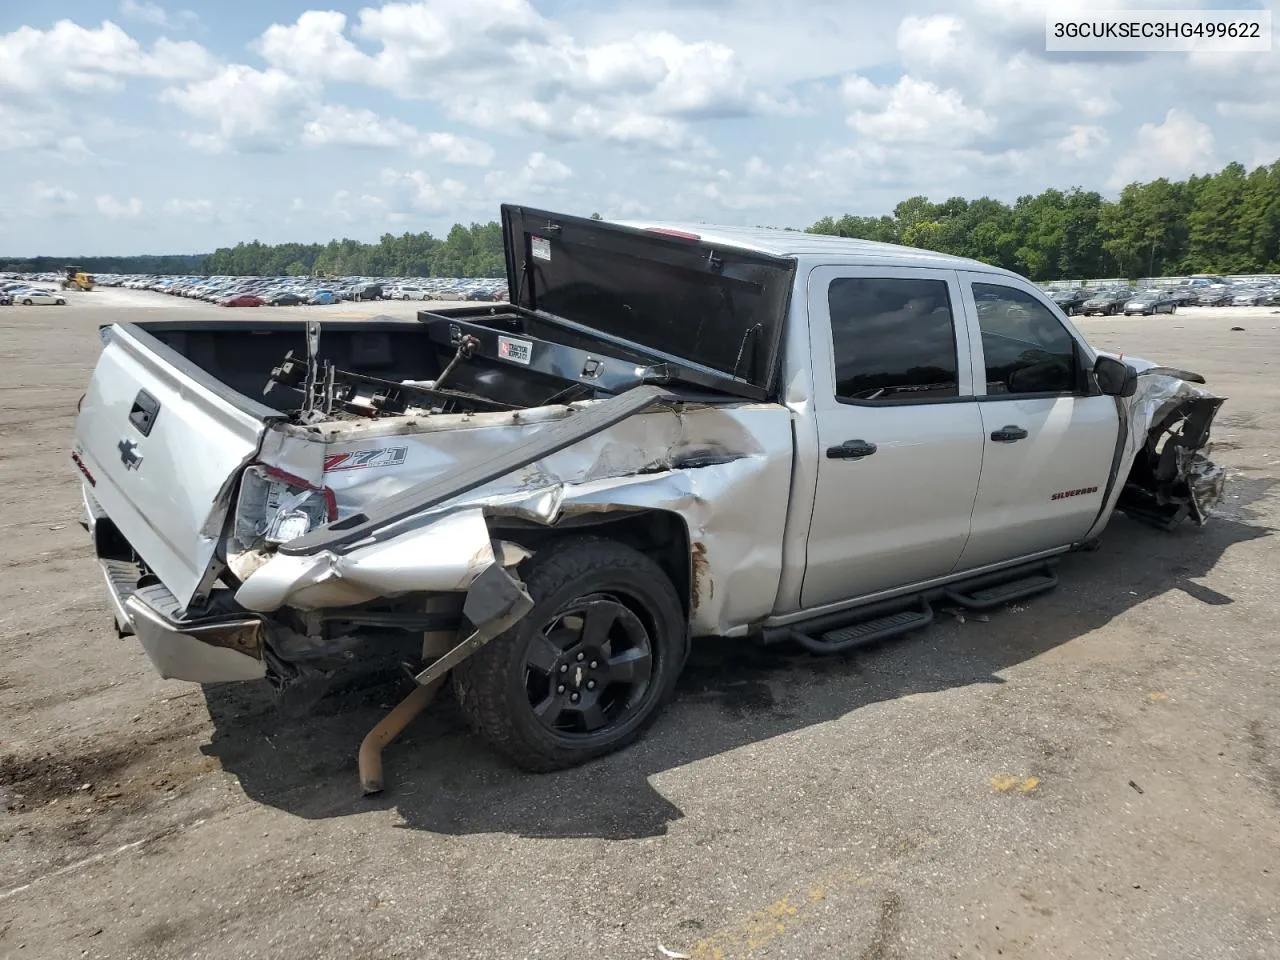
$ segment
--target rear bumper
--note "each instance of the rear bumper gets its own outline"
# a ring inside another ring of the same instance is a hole
[[[160,677],[204,683],[230,682],[265,678],[264,641],[267,625],[265,618],[239,609],[196,616],[187,616],[171,593],[160,585],[138,587],[139,568],[132,562],[100,555],[109,544],[99,533],[110,528],[101,525],[106,517],[86,489],[85,493],[86,527],[94,535],[109,604],[121,636],[135,634]]]
[[[138,592],[124,601],[123,607],[146,654],[161,677],[204,683],[230,682],[261,679],[266,676],[266,665],[262,658],[264,622],[262,618],[249,615],[235,615],[203,618],[189,621],[176,621],[150,604]]]

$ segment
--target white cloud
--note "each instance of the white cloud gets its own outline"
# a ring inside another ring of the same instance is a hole
[[[395,119],[384,119],[367,109],[355,110],[339,106],[332,106],[319,109],[314,118],[305,122],[302,129],[302,142],[309,146],[341,145],[371,147],[398,147],[418,134],[413,127]]]
[[[492,146],[480,140],[448,132],[424,132],[401,120],[376,114],[370,109],[320,103],[323,85],[312,77],[301,77],[274,66],[261,70],[238,64],[226,66],[214,77],[164,91],[162,98],[202,124],[202,129],[186,134],[190,144],[215,153],[236,150],[251,152],[283,151],[296,145],[304,148],[347,147],[378,149],[404,148],[417,157],[429,157],[460,166],[488,166],[495,156]]]
[[[1097,156],[1109,145],[1110,139],[1106,130],[1099,125],[1073,125],[1069,134],[1058,141],[1058,148],[1080,160]]]
[[[459,181],[449,178],[437,180],[422,170],[402,172],[387,168],[381,172],[380,179],[383,186],[391,189],[391,208],[398,210],[436,211],[450,209],[467,196],[467,187]]]
[[[288,139],[281,127],[296,123],[312,107],[321,90],[318,84],[300,80],[276,68],[259,71],[244,65],[234,64],[225,67],[211,78],[166,90],[161,97],[191,116],[212,126],[215,132],[188,135],[191,145],[218,153],[233,147],[245,150],[277,151],[288,145]]]
[[[539,183],[552,183],[561,182],[570,178],[573,171],[565,164],[540,152],[534,152],[529,157],[525,169],[530,180]]]
[[[903,62],[910,69],[928,70],[944,68],[948,65],[971,59],[972,54],[965,48],[966,23],[959,17],[951,14],[922,17],[911,15],[905,16],[898,27],[897,46]]]
[[[384,198],[367,193],[357,196],[344,189],[336,190],[328,203],[327,218],[335,218],[347,224],[365,224],[393,222],[404,219],[401,213],[390,210],[387,202]]]
[[[256,51],[271,65],[300,76],[357,82],[371,78],[372,63],[369,57],[357,49],[344,35],[348,18],[340,12],[311,10],[303,13],[293,25],[286,26],[277,24],[270,26],[253,46]]]
[[[104,194],[95,197],[95,206],[99,214],[111,219],[135,219],[141,216],[144,210],[143,202],[134,196],[125,201],[118,200],[110,195]]]
[[[31,194],[37,213],[62,214],[75,212],[78,208],[78,195],[74,191],[40,181],[33,184],[31,188]]]
[[[692,140],[681,120],[794,111],[798,106],[785,96],[778,99],[752,86],[732,47],[708,41],[687,42],[667,31],[646,31],[623,42],[583,44],[561,25],[546,19],[527,0],[474,0],[464,5],[442,0],[427,0],[362,9],[353,29],[341,12],[308,11],[290,25],[272,25],[254,46],[271,66],[301,78],[364,83],[409,99],[431,100],[443,106],[451,118],[482,128],[509,131],[514,126],[528,132],[574,139],[598,139],[625,145],[647,144],[664,149],[684,149]],[[351,38],[378,49],[368,53]]]
[[[190,10],[182,10],[175,14],[171,14],[158,4],[150,2],[138,2],[138,0],[122,0],[119,9],[122,17],[139,21],[155,26],[173,30],[180,30],[199,21],[196,13]]]
[[[757,156],[753,155],[748,159],[744,165],[744,175],[747,180],[767,180],[773,177],[773,169],[763,160]]]
[[[166,214],[188,220],[203,222],[211,221],[216,218],[216,211],[213,203],[207,199],[191,199],[171,198],[165,202],[163,209]]]
[[[447,163],[463,166],[486,167],[494,161],[495,151],[489,144],[477,139],[446,132],[432,132],[418,137],[413,147],[414,155],[437,158]]]
[[[566,164],[538,150],[529,156],[523,167],[516,171],[494,171],[485,176],[484,183],[489,195],[498,202],[516,201],[523,197],[561,193],[560,185],[571,179],[573,172]]]
[[[904,142],[945,145],[965,142],[994,131],[995,121],[980,108],[966,105],[961,95],[953,89],[941,89],[933,83],[904,76],[889,89],[875,88],[873,93],[879,98],[880,107],[870,109],[855,109],[847,118],[849,125],[858,133],[881,142]],[[856,103],[869,103],[873,91],[856,82],[846,85],[846,93],[852,85]]]
[[[96,29],[85,28],[69,20],[60,20],[47,31],[25,26],[0,37],[0,87],[16,94],[43,96],[59,91],[82,93],[120,89],[123,77],[153,77],[171,79],[197,78],[206,75],[214,68],[214,58],[201,46],[190,41],[176,42],[161,37],[149,52],[113,22],[105,21]]]
[[[1161,124],[1145,123],[1125,141],[1132,146],[1115,162],[1108,186],[1116,190],[1133,181],[1144,181],[1161,177],[1180,178],[1191,175],[1212,172],[1219,165],[1215,155],[1215,137],[1210,127],[1184,111],[1174,108],[1169,110]]]
[[[164,242],[205,245],[247,237],[327,239],[343,223],[371,233],[399,222],[437,231],[458,220],[491,218],[497,201],[527,197],[561,209],[801,226],[826,213],[882,213],[912,194],[1014,197],[1050,186],[1116,189],[1129,180],[1207,172],[1232,159],[1269,163],[1280,151],[1280,58],[1252,55],[1101,56],[1045,53],[1042,0],[916,0],[907,6],[865,5],[852,15],[846,0],[811,0],[800,19],[770,0],[648,0],[643,4],[554,4],[525,0],[370,0],[343,13],[320,6],[276,25],[223,19],[218,42],[241,52],[225,62],[197,43],[176,41],[188,0],[114,0],[105,6],[116,22],[53,20],[0,35],[0,159],[16,185],[40,180],[44,194],[23,186],[1,207],[32,221],[20,243],[61,247],[66,218],[26,216],[40,205],[75,216],[75,237],[125,251]],[[240,156],[192,161],[198,200],[181,187],[184,142],[202,149]],[[1144,5],[1145,0],[1053,0],[1054,11]],[[286,163],[256,153],[307,151]],[[1166,0],[1165,6],[1204,6],[1193,0]]]

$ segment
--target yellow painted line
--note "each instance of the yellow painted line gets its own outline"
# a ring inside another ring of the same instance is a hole
[[[869,878],[851,873],[834,876],[825,882],[812,884],[802,890],[798,890],[758,910],[753,911],[741,919],[698,941],[685,951],[691,960],[740,960],[751,957],[760,949],[774,943],[791,931],[814,919],[818,913],[817,906],[829,897],[839,886],[867,886],[872,882]]]
[[[998,775],[990,778],[991,787],[998,792],[1011,792],[1028,793],[1035,789],[1041,783],[1037,776],[1028,776],[1024,777],[1018,776]]]

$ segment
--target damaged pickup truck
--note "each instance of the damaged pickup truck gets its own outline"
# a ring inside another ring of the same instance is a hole
[[[1222,402],[1193,374],[1096,352],[1053,302],[1023,277],[978,262],[885,244],[775,230],[605,222],[507,205],[501,208],[510,303],[423,310],[416,318],[304,324],[277,320],[119,323],[101,328],[103,349],[80,412],[72,458],[82,477],[88,525],[120,633],[135,635],[162,676],[206,683],[265,679],[279,691],[327,676],[376,649],[402,648],[419,686],[366,737],[359,759],[365,791],[382,789],[381,750],[448,680],[478,733],[518,765],[533,770],[559,769],[620,748],[653,722],[677,681],[692,637],[715,635],[836,653],[928,624],[937,601],[984,609],[1054,587],[1056,556],[1094,544],[1116,509],[1165,527],[1205,521],[1222,495],[1223,471],[1206,458],[1210,423]]]

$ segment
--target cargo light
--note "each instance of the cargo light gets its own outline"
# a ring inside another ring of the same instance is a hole
[[[701,239],[700,235],[683,231],[666,228],[653,227],[645,228],[650,232],[692,241],[698,241]]]

